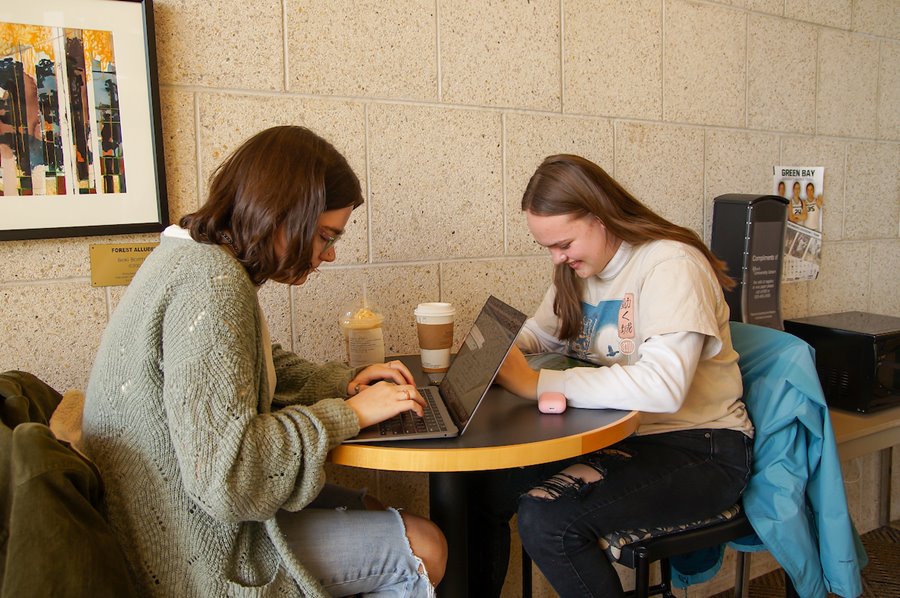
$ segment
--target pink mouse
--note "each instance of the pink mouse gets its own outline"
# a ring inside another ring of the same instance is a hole
[[[543,392],[538,399],[538,408],[542,413],[555,414],[563,413],[566,409],[566,399],[563,393],[556,392]]]

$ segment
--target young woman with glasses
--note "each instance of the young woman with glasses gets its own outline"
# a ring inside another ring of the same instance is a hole
[[[515,513],[522,544],[557,592],[563,597],[622,596],[621,583],[597,540],[612,532],[684,524],[716,515],[738,501],[749,477],[753,429],[742,400],[742,380],[729,333],[729,311],[721,289],[733,285],[723,266],[692,231],[667,221],[643,205],[597,165],[576,155],[557,155],[546,158],[529,181],[521,204],[534,240],[549,251],[554,263],[554,280],[536,314],[528,320],[498,377],[498,383],[524,398],[536,399],[545,392],[564,393],[570,407],[641,410],[641,424],[636,434],[606,449],[561,463],[481,474],[470,512],[470,525],[480,531],[478,544],[470,547],[470,570],[485,594],[498,596],[506,573],[509,549],[508,519]],[[606,367],[577,367],[562,371],[532,370],[522,354],[546,351],[567,352]],[[577,417],[576,409],[564,417]]]
[[[160,245],[149,255],[122,298],[104,334],[87,389],[83,433],[87,453],[99,466],[105,485],[109,519],[127,553],[139,585],[148,595],[335,596],[389,592],[406,596],[429,596],[445,572],[446,544],[441,531],[429,520],[382,506],[362,493],[325,484],[324,462],[329,451],[364,427],[411,409],[422,414],[421,400],[409,371],[399,361],[355,369],[337,363],[313,364],[272,344],[256,293],[267,279],[298,286],[321,264],[335,260],[335,247],[354,209],[363,203],[360,184],[344,157],[329,143],[304,127],[284,126],[264,130],[243,143],[214,173],[206,204],[164,231]]]

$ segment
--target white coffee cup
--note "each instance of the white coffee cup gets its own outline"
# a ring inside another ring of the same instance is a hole
[[[446,372],[449,367],[451,349],[453,342],[453,326],[455,314],[455,309],[452,304],[444,302],[419,303],[414,312],[416,318],[422,368],[424,372]]]

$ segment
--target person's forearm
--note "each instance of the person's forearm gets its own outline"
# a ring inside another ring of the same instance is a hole
[[[537,398],[537,392],[539,373],[529,368],[525,371],[522,371],[506,380],[503,386],[511,392],[521,397],[534,400]]]
[[[704,337],[698,333],[687,332],[661,335],[645,342],[642,346],[640,359],[637,364],[623,366],[617,365],[599,368],[574,368],[564,371],[542,370],[537,392],[563,392],[572,407],[633,409],[650,412],[675,412],[681,407],[691,384],[703,346]]]
[[[533,400],[537,398],[538,373],[531,368],[519,348],[514,346],[510,351],[504,363],[497,374],[496,382],[507,390],[519,396]]]

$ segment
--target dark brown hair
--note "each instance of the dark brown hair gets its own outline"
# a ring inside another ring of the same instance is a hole
[[[599,166],[580,156],[561,154],[547,157],[532,176],[524,193],[520,208],[539,216],[547,216],[568,214],[577,217],[592,215],[597,217],[614,238],[623,240],[635,246],[654,240],[668,239],[681,242],[700,250],[710,263],[721,286],[729,290],[736,284],[728,275],[725,263],[715,257],[694,231],[670,222],[648,208],[635,198]],[[562,340],[572,340],[580,333],[582,325],[582,313],[581,298],[583,281],[565,264],[556,264],[554,271],[554,284],[556,288],[554,312],[560,319],[560,328],[556,335]]]
[[[208,198],[199,210],[181,218],[180,223],[196,241],[229,246],[257,286],[271,278],[296,281],[311,270],[313,243],[319,217],[323,212],[352,206],[355,210],[363,201],[359,180],[343,156],[329,143],[310,130],[299,126],[277,126],[262,131],[242,143],[213,173]],[[281,260],[276,259],[274,244],[279,227],[284,235],[286,250]]]

